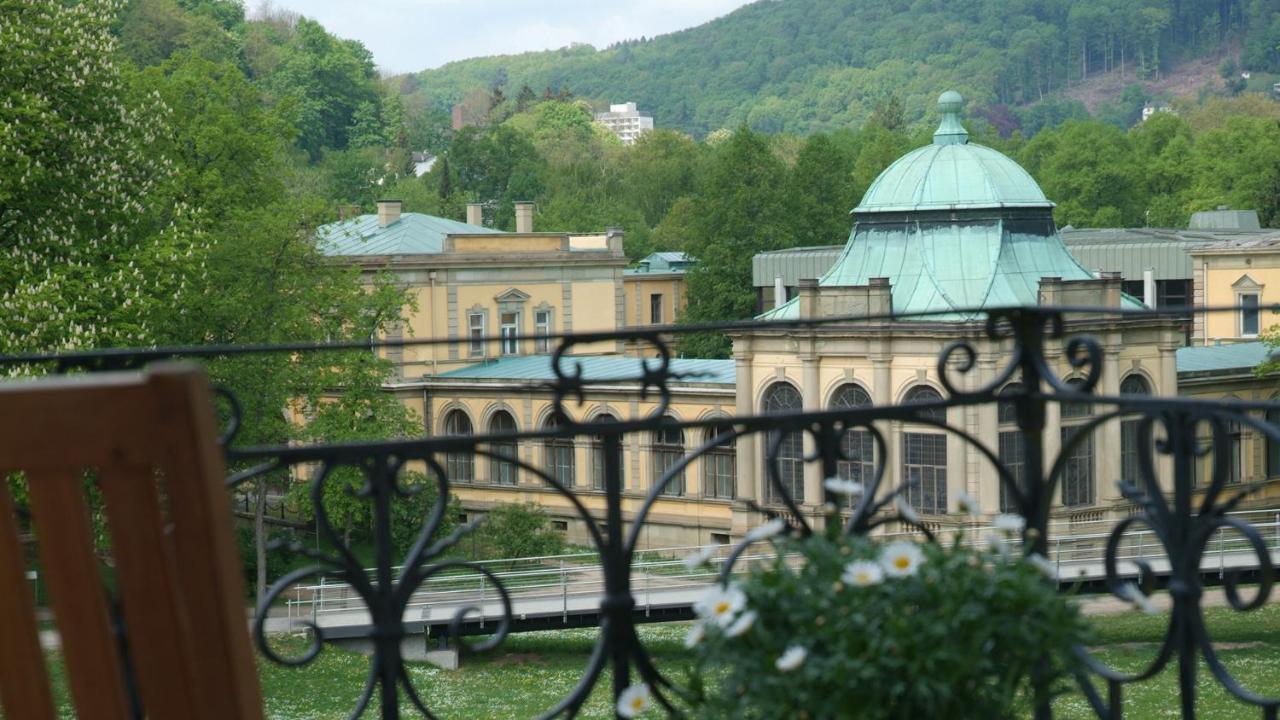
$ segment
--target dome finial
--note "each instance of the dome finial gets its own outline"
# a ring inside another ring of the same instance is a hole
[[[938,101],[938,107],[942,117],[941,122],[934,135],[934,144],[942,145],[953,144],[966,144],[968,140],[968,133],[962,124],[960,118],[964,100],[960,94],[952,89],[940,94]]]

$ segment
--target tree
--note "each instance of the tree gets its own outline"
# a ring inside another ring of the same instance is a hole
[[[686,273],[688,304],[680,320],[687,324],[749,319],[756,308],[750,275],[752,256],[759,252],[793,246],[792,227],[787,212],[786,187],[777,180],[786,176],[785,169],[773,153],[766,138],[741,126],[728,141],[717,147],[698,189],[698,203],[702,211],[686,243],[686,250],[699,261]],[[688,337],[681,345],[681,352],[698,357],[724,357],[729,349],[729,341],[721,334]]]
[[[88,0],[71,6],[50,0],[1,0],[0,9],[0,123],[0,352],[85,348],[154,342],[166,308],[185,306],[192,284],[202,274],[206,244],[195,225],[198,213],[184,202],[175,185],[171,160],[147,151],[162,136],[167,108],[155,95],[131,98],[125,76],[115,64],[114,5],[107,0]]]
[[[373,102],[363,102],[355,109],[350,126],[347,130],[348,147],[353,149],[378,148],[385,146],[385,136],[383,124],[379,116],[377,105]]]
[[[837,144],[828,134],[811,135],[801,148],[789,179],[789,211],[796,243],[803,245],[823,245],[843,242],[849,234],[851,226],[849,211],[860,201],[853,186],[853,169],[856,158],[848,144]]]
[[[494,506],[487,514],[478,531],[477,539],[483,547],[483,557],[492,559],[503,558],[525,558],[561,554],[564,549],[564,539],[550,526],[550,517],[545,509],[533,503],[507,503]]]

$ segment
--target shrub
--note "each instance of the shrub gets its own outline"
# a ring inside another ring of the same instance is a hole
[[[1010,718],[1019,700],[1025,701],[1033,669],[1047,656],[1047,680],[1058,681],[1068,669],[1071,645],[1082,640],[1085,628],[1077,609],[1058,594],[1055,584],[1046,580],[1043,561],[1016,560],[996,550],[977,551],[954,544],[877,543],[863,537],[815,537],[777,540],[779,559],[755,567],[742,585],[718,586],[698,607],[702,620],[691,631],[690,642],[696,642],[695,704],[705,717],[902,719],[909,718]]]
[[[541,556],[558,554],[564,551],[564,538],[550,525],[550,518],[545,510],[533,503],[515,504],[499,504],[490,510],[477,531],[484,558],[512,558]]]

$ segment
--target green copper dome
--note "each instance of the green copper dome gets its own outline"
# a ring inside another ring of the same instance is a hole
[[[932,143],[904,155],[888,167],[872,184],[853,213],[899,212],[993,208],[1012,208],[1053,207],[1030,174],[1008,157],[990,148],[969,142],[967,132],[959,120],[963,99],[955,91],[947,91],[938,99],[942,120]]]

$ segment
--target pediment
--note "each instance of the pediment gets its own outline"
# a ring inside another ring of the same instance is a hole
[[[1245,274],[1232,284],[1233,289],[1243,292],[1256,291],[1262,291],[1263,285],[1259,283],[1249,275]]]
[[[500,303],[521,303],[530,299],[530,295],[521,291],[516,288],[510,288],[495,296],[495,300]]]

